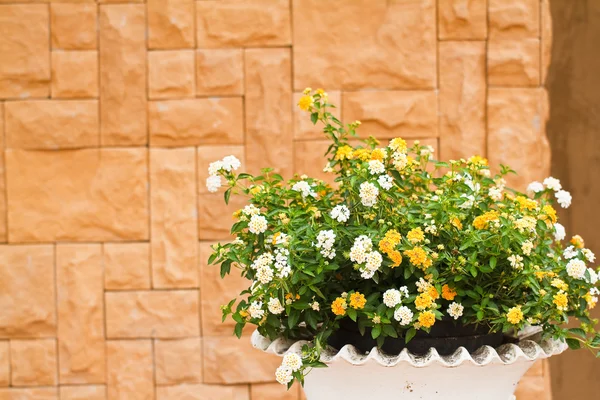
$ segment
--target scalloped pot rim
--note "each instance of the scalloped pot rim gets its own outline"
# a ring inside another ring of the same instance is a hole
[[[435,364],[450,368],[459,366],[464,363],[470,363],[477,366],[499,364],[510,365],[520,360],[527,361],[533,361],[547,358],[561,353],[569,347],[563,342],[552,340],[543,340],[537,341],[525,339],[516,344],[505,344],[495,349],[489,346],[483,346],[471,354],[462,346],[449,356],[440,356],[434,348],[430,348],[426,355],[416,355],[404,349],[396,356],[385,354],[375,347],[367,354],[362,353],[351,345],[346,345],[338,351],[330,347],[322,351],[321,361],[327,364],[331,364],[345,361],[353,365],[363,365],[369,363],[375,363],[387,367],[392,367],[404,362],[416,367],[425,367]],[[309,342],[305,340],[294,341],[281,338],[272,341],[261,335],[255,330],[251,338],[252,345],[257,349],[280,356],[290,352],[301,354],[302,346]]]

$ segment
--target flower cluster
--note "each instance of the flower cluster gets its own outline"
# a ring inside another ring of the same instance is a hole
[[[232,241],[214,246],[209,262],[220,265],[222,277],[235,271],[250,282],[240,296],[222,307],[224,316],[234,318],[236,335],[241,336],[245,324],[256,325],[259,333],[270,338],[310,339],[300,354],[287,354],[275,375],[278,382],[289,386],[313,367],[321,367],[320,352],[342,324],[354,323],[362,334],[369,335],[381,346],[387,340],[409,341],[420,331],[425,335],[443,318],[460,325],[481,325],[491,332],[515,332],[530,324],[541,327],[545,336],[565,340],[572,348],[600,349],[600,336],[596,333],[590,311],[597,305],[600,294],[595,256],[579,235],[569,238],[554,206],[569,207],[573,198],[553,176],[530,184],[524,192],[508,187],[510,168],[490,166],[485,158],[478,156],[445,162],[434,160],[434,149],[414,141],[410,144],[401,138],[394,138],[384,147],[374,138],[356,139],[360,121],[344,124],[333,116],[326,91],[305,89],[297,105],[309,114],[312,122],[324,124],[324,133],[331,141],[324,171],[335,176],[333,184],[302,175],[287,181],[271,169],[263,169],[258,176],[237,172],[241,162],[231,155],[209,165],[208,191],[217,192],[226,181],[225,202],[233,195],[247,196],[249,203],[233,214]],[[565,328],[565,322],[580,321],[580,327]]]

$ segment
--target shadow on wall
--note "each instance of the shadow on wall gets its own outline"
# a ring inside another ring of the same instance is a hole
[[[581,234],[586,240],[586,247],[600,254],[600,237],[597,228],[600,223],[600,214],[597,210],[600,196],[600,85],[600,53],[597,46],[600,41],[600,0],[550,0],[553,29],[553,43],[551,63],[546,83],[550,98],[550,117],[546,128],[552,151],[552,175],[560,179],[573,196],[573,206],[561,215],[568,234]],[[567,352],[551,360],[551,371],[554,400],[597,399],[600,392],[600,360],[587,351]],[[600,317],[600,307],[595,310],[595,317]]]

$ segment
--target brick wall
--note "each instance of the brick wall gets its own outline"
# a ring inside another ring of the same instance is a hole
[[[361,119],[363,132],[384,140],[398,136],[430,143],[444,160],[477,153],[487,155],[494,164],[507,163],[524,173],[514,183],[522,184],[547,173],[549,159],[544,127],[547,107],[543,85],[550,55],[549,17],[546,0],[145,0],[38,0],[0,0],[0,243],[0,399],[108,399],[297,400],[300,395],[297,389],[284,395],[272,376],[278,361],[251,349],[247,339],[239,341],[231,336],[231,323],[221,324],[218,306],[234,295],[242,284],[238,278],[220,282],[216,268],[206,266],[210,243],[226,237],[231,214],[241,203],[224,206],[220,195],[208,194],[203,184],[208,163],[229,153],[240,157],[249,171],[276,164],[286,176],[296,172],[320,176],[325,141],[294,106],[303,87],[325,87],[345,120]],[[545,367],[539,364],[519,387],[519,400],[548,398]]]

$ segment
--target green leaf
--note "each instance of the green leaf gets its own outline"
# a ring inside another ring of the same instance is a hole
[[[227,189],[224,193],[224,199],[226,204],[230,203],[229,202],[229,201],[231,194],[231,188]]]
[[[579,336],[583,338],[586,338],[587,334],[586,333],[583,329],[579,328],[571,328],[567,330],[571,333],[577,336]]]
[[[411,342],[409,341],[415,336],[417,332],[415,328],[410,328],[406,333],[405,339],[405,343]]]
[[[242,332],[243,329],[245,324],[241,323],[237,323],[234,329],[234,332],[238,339],[241,338]]]
[[[350,318],[351,319],[356,322],[357,316],[357,311],[353,308],[348,308],[347,311],[347,313]]]
[[[570,338],[568,338],[567,337],[566,342],[570,349],[571,349],[575,350],[580,348],[581,346],[581,344],[579,340]]]
[[[300,311],[299,311],[292,309],[288,317],[288,327],[291,329],[295,328],[299,320],[300,316]]]
[[[397,339],[398,335],[395,329],[390,325],[383,325],[383,331],[386,335]]]
[[[489,264],[492,269],[494,269],[496,266],[497,262],[497,258],[495,257],[491,257],[490,260]]]
[[[374,326],[371,332],[371,335],[373,339],[377,339],[380,336],[381,332],[381,325],[377,325],[375,326]]]
[[[318,119],[318,114],[319,113],[315,112],[311,114],[311,120],[314,125],[317,123]]]

